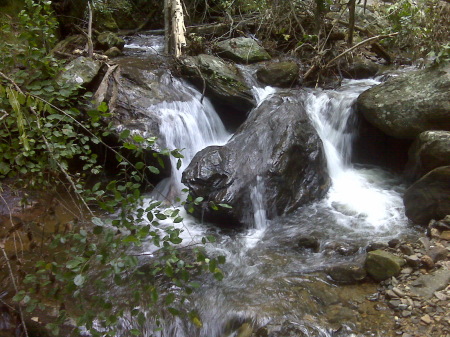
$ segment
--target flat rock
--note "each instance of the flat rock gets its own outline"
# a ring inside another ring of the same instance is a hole
[[[271,57],[264,48],[259,45],[256,41],[250,38],[238,37],[218,42],[216,46],[218,51],[218,56],[226,58],[239,63],[251,63],[263,61],[271,59]]]
[[[429,299],[433,297],[434,293],[445,288],[449,284],[450,280],[450,270],[445,269],[441,269],[431,274],[425,275],[420,276],[414,283],[414,287],[411,287],[410,292],[414,295],[422,297],[426,299]]]
[[[381,250],[376,250],[368,253],[365,264],[365,268],[368,274],[377,281],[382,281],[399,274],[402,266],[405,263],[404,260],[388,252]]]

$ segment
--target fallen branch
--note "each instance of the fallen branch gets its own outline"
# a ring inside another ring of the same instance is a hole
[[[391,37],[395,36],[399,34],[398,32],[394,33],[393,33],[385,35],[380,35],[369,38],[361,42],[346,50],[337,56],[327,63],[323,69],[325,69],[329,67],[334,62],[353,50],[358,48],[375,40]]]

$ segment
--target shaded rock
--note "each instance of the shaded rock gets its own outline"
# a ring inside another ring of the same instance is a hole
[[[111,11],[99,10],[94,10],[94,15],[95,19],[93,23],[94,27],[95,28],[100,31],[107,31],[116,32],[120,29],[116,22],[113,16]]]
[[[67,54],[72,54],[75,49],[83,49],[87,43],[87,39],[84,35],[78,34],[75,35],[72,35],[57,43],[57,45],[53,48],[51,52],[56,54],[60,53]]]
[[[271,59],[271,57],[264,48],[259,45],[256,41],[250,38],[240,37],[229,39],[217,43],[217,54],[221,57],[226,58],[239,63],[252,63]]]
[[[324,243],[323,250],[325,254],[329,254],[336,253],[343,256],[348,256],[356,254],[360,248],[356,245],[351,244],[344,242],[335,242],[334,241],[330,242]]]
[[[449,284],[450,280],[450,270],[446,269],[441,269],[431,274],[423,275],[418,278],[410,289],[410,292],[414,295],[429,299],[433,297],[434,293],[445,288]]]
[[[351,63],[347,68],[342,71],[343,76],[347,78],[358,79],[363,79],[373,77],[376,75],[379,69],[379,65],[369,60],[366,59],[362,60],[357,60]]]
[[[84,86],[84,87],[92,82],[99,72],[101,67],[101,62],[89,58],[83,57],[78,57],[65,66],[65,70],[58,76],[56,80],[59,85],[69,87]]]
[[[109,49],[105,52],[105,55],[111,58],[116,57],[123,55],[122,51],[118,48],[117,47],[113,47]]]
[[[118,36],[114,33],[108,31],[103,33],[99,34],[97,38],[97,47],[103,50],[108,50],[114,47],[119,48],[117,49],[122,50],[124,48],[125,42],[122,38]]]
[[[438,262],[439,261],[447,259],[448,252],[446,248],[438,246],[433,247],[427,251],[427,255],[430,256],[434,263]]]
[[[216,204],[229,204],[233,209],[224,208],[214,211],[205,205],[194,205],[194,215],[210,221],[230,226],[253,222],[254,211],[264,209],[268,218],[293,211],[301,205],[323,197],[329,186],[329,179],[322,144],[304,109],[303,102],[304,97],[296,92],[276,93],[251,112],[249,117],[226,145],[208,147],[197,154],[183,174],[183,183],[189,187],[191,198],[201,197]]]
[[[202,54],[195,57],[187,57],[183,60],[182,69],[183,74],[197,86],[201,92],[206,84],[206,94],[216,106],[221,106],[225,109],[231,110],[230,113],[240,114],[243,121],[247,112],[256,106],[251,90],[246,84],[238,68],[231,64],[225,62],[219,58],[211,55]]]
[[[294,62],[279,62],[277,63],[269,63],[258,69],[256,73],[258,80],[263,83],[267,85],[278,87],[291,87],[297,83],[299,75],[299,66]]]
[[[212,24],[195,26],[186,27],[186,32],[188,36],[193,34],[195,36],[202,36],[210,38],[223,36],[225,34],[229,32],[230,28],[228,24],[220,23],[216,24]]]
[[[387,279],[393,276],[397,276],[400,272],[401,268],[404,264],[404,260],[388,252],[381,250],[376,250],[368,253],[366,258],[365,267],[368,274],[377,281],[382,281]]]
[[[445,166],[434,169],[408,188],[404,195],[403,199],[405,207],[405,215],[415,223],[426,227],[431,219],[441,219],[450,213],[450,200],[449,196],[450,186],[450,166]]]
[[[450,101],[447,96],[450,86],[450,63],[439,67],[435,67],[406,73],[393,78],[362,93],[357,100],[357,109],[369,122],[390,136],[403,139],[413,139],[423,131],[432,130],[450,130]]]
[[[367,274],[365,269],[363,263],[354,262],[352,263],[347,263],[333,266],[327,269],[327,273],[331,278],[333,280],[337,282],[349,284],[355,283],[360,281],[364,279]]]
[[[420,259],[417,255],[413,254],[415,255],[406,256],[405,259],[407,263],[410,267],[417,268],[420,266]]]
[[[406,170],[408,176],[413,179],[417,179],[437,167],[450,165],[450,131],[425,131],[419,135],[412,145],[409,151],[409,159]]]

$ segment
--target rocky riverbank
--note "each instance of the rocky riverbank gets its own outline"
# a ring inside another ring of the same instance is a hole
[[[446,337],[450,336],[450,261],[449,257],[450,247],[450,218],[448,215],[443,221],[431,221],[427,231],[427,235],[420,238],[415,242],[401,242],[397,240],[390,241],[388,246],[383,249],[405,259],[406,263],[401,270],[399,275],[386,279],[379,284],[378,291],[369,300],[385,303],[392,311],[392,318],[395,323],[395,334],[404,337],[420,337],[427,336]]]

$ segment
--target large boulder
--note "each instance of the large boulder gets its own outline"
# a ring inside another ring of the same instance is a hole
[[[188,186],[192,198],[204,197],[204,202],[193,206],[195,216],[226,226],[234,226],[253,222],[255,212],[261,215],[262,220],[295,210],[299,206],[324,196],[330,185],[322,143],[310,121],[303,105],[303,96],[297,92],[281,92],[265,100],[259,107],[252,111],[249,117],[226,145],[208,147],[198,153],[184,172],[182,182]],[[208,207],[211,203],[230,205],[231,209],[223,207],[215,210]]]
[[[426,131],[421,133],[414,142],[409,151],[409,161],[406,170],[409,177],[413,179],[419,178],[430,171],[438,167],[450,165],[450,131]]]
[[[400,272],[402,266],[406,263],[403,259],[386,251],[380,250],[375,250],[368,253],[366,259],[365,268],[367,272],[371,277],[377,281],[382,281],[387,279],[393,276],[397,276]]]
[[[219,58],[211,55],[202,54],[194,57],[187,57],[183,60],[182,69],[183,74],[195,85],[202,91],[206,85],[206,95],[211,99],[212,103],[223,110],[227,110],[228,113],[240,115],[242,120],[245,119],[246,113],[257,105],[253,97],[251,90],[247,85],[243,77],[236,66],[225,62]]]
[[[250,38],[238,37],[218,42],[216,46],[217,48],[217,54],[221,57],[223,57],[239,63],[253,63],[267,60],[271,59],[271,57],[264,48],[259,45],[256,41]]]
[[[450,130],[450,102],[449,98],[450,80],[450,64],[446,64],[412,72],[408,72],[389,79],[385,82],[366,91],[359,96],[357,103],[358,110],[368,121],[385,133],[393,137],[403,139],[413,139],[423,131],[432,130]]]
[[[60,74],[58,76],[56,80],[59,85],[69,87],[86,86],[92,82],[99,72],[102,64],[98,61],[85,57],[78,57],[65,66],[65,70]]]
[[[433,170],[424,176],[407,189],[403,198],[407,217],[417,224],[425,226],[433,219],[441,219],[450,213],[450,166],[442,166]]]
[[[259,81],[263,83],[271,86],[280,87],[290,87],[294,86],[297,82],[299,77],[299,66],[294,62],[279,62],[277,63],[270,63],[265,65],[257,70],[256,74]]]

